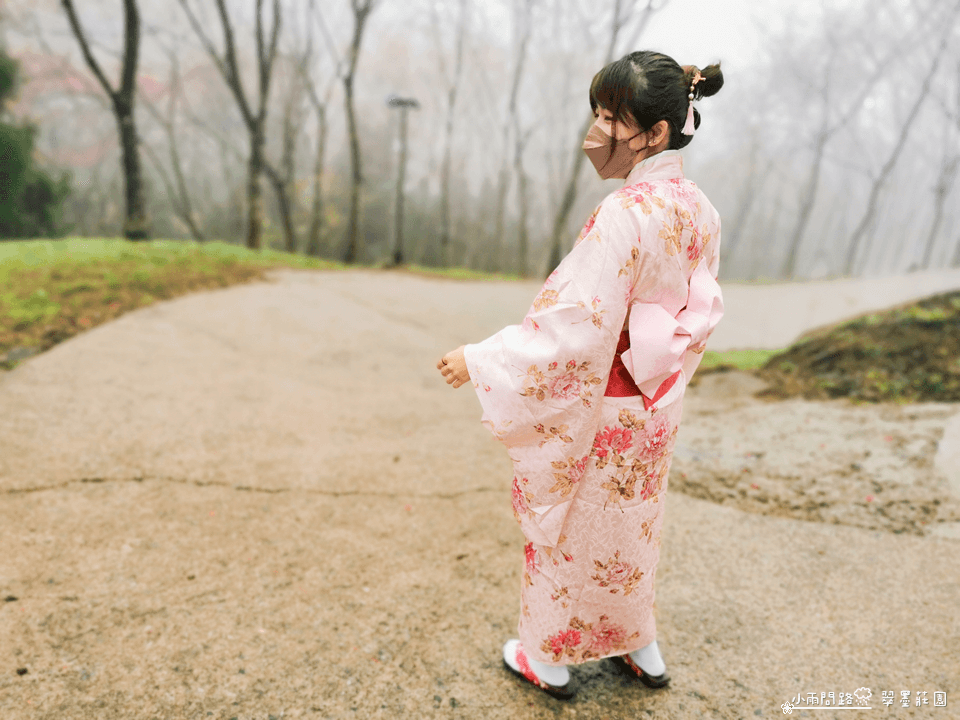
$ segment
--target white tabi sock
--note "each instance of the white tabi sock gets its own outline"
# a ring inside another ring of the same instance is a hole
[[[535,675],[541,680],[552,686],[561,687],[566,685],[570,679],[570,674],[567,666],[551,666],[537,661],[527,656],[528,662]],[[516,656],[516,652],[520,643],[515,638],[507,641],[503,647],[503,656],[506,663],[517,672],[521,672]]]
[[[648,675],[656,677],[666,672],[665,664],[660,654],[656,639],[646,646],[629,654],[631,659]]]

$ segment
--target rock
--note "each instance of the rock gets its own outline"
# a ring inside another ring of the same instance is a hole
[[[935,468],[947,478],[950,487],[955,496],[960,497],[960,414],[957,414],[947,422],[934,459]]]
[[[39,352],[36,348],[18,347],[10,348],[6,353],[0,354],[0,368],[11,369],[19,362],[35,355]]]

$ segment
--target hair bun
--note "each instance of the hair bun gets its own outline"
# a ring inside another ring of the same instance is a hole
[[[719,61],[699,71],[703,79],[696,85],[694,91],[697,98],[713,96],[721,89],[724,83],[723,75]]]

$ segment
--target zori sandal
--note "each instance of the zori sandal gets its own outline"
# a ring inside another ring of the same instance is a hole
[[[512,639],[507,641],[503,647],[503,654],[504,666],[512,673],[526,680],[553,697],[564,700],[572,698],[575,694],[568,683],[564,685],[552,685],[540,679],[533,670],[522,646],[518,640]]]
[[[648,687],[653,688],[662,688],[667,686],[670,681],[669,675],[665,672],[660,675],[654,676],[644,672],[634,660],[628,655],[616,656],[610,658],[613,663],[625,674],[633,677],[639,680]]]

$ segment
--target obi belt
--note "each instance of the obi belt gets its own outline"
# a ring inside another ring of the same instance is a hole
[[[630,340],[629,331],[625,328],[621,332],[611,368],[608,383],[604,393],[604,397],[632,397],[641,396],[645,409],[649,409],[671,389],[681,375],[681,370],[677,371],[662,382],[652,397],[648,397],[641,392],[620,356],[630,348]]]

